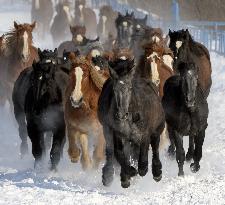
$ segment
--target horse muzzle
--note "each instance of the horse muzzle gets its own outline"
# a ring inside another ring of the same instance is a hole
[[[81,106],[83,102],[83,97],[79,98],[81,99],[77,101],[78,100],[74,100],[74,99],[71,95],[70,99],[72,107],[77,108],[81,107]]]

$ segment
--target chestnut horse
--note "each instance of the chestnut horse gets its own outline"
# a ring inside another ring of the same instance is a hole
[[[75,25],[82,25],[86,27],[87,31],[87,37],[92,39],[96,37],[97,35],[97,20],[95,12],[91,8],[87,8],[86,5],[86,1],[84,0],[76,0],[75,3]]]
[[[38,60],[38,54],[37,50],[33,45],[32,36],[32,32],[35,27],[36,23],[28,24],[27,23],[23,24],[18,24],[14,21],[14,29],[5,35],[6,39],[5,67],[3,68],[5,73],[6,73],[4,84],[9,89],[7,98],[8,98],[9,102],[11,102],[11,96],[13,88],[14,83],[18,77],[21,71],[22,71],[26,68],[31,66],[34,60]]]
[[[68,153],[72,162],[77,162],[79,159],[82,150],[81,162],[83,169],[88,169],[92,167],[92,161],[89,155],[88,141],[93,137],[96,140],[94,154],[93,152],[94,167],[97,168],[100,162],[104,157],[104,147],[105,143],[103,135],[102,128],[98,120],[97,115],[98,103],[98,99],[100,95],[102,87],[104,83],[107,78],[103,75],[105,71],[99,71],[93,66],[92,66],[91,62],[82,56],[75,58],[72,54],[71,58],[73,63],[72,68],[70,72],[70,79],[65,94],[65,120],[67,128],[67,133],[69,142],[69,146]],[[81,149],[81,152],[79,148],[79,144]]]
[[[160,98],[164,97],[163,96],[163,88],[165,83],[167,79],[174,75],[174,72],[172,68],[165,64],[163,60],[164,48],[163,46],[159,44],[154,41],[154,42],[144,45],[145,53],[145,54],[141,57],[140,64],[146,68],[141,71],[143,77],[147,78],[146,77],[151,79],[151,80],[158,88]]]

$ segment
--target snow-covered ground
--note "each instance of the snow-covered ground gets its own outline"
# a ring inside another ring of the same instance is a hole
[[[65,147],[64,157],[60,163],[57,174],[48,170],[48,157],[46,160],[44,170],[36,171],[33,168],[33,160],[31,150],[28,156],[24,159],[20,159],[19,152],[20,141],[15,124],[8,110],[7,106],[0,109],[0,205],[13,204],[46,204],[50,205],[63,204],[67,205],[72,204],[155,204],[171,204],[175,205],[184,204],[225,204],[225,121],[225,102],[224,98],[225,88],[225,58],[214,53],[211,53],[213,72],[213,84],[209,98],[210,113],[208,122],[209,124],[203,149],[203,157],[201,163],[201,168],[199,172],[194,175],[189,168],[189,163],[185,163],[185,177],[181,178],[177,177],[178,170],[176,161],[171,161],[167,156],[165,151],[161,151],[161,159],[163,167],[163,178],[158,184],[152,179],[151,171],[143,178],[139,177],[133,180],[130,189],[122,189],[120,186],[120,181],[117,175],[111,187],[107,188],[101,184],[101,168],[97,171],[83,172],[79,164],[71,164],[67,154],[67,144]],[[27,7],[22,10],[16,9],[0,9],[0,31],[7,31],[13,24],[13,20],[24,21],[30,22],[30,15]],[[47,45],[39,41],[34,40],[34,44],[43,45]]]

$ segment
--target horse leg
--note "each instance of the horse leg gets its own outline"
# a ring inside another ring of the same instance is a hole
[[[159,158],[159,150],[160,136],[158,135],[153,135],[151,138],[151,144],[153,156],[152,157],[152,169],[153,179],[158,182],[159,181],[161,180],[162,176],[162,166],[161,162]],[[145,154],[148,155],[148,152]]]
[[[63,126],[61,127],[55,131],[53,133],[53,139],[52,148],[50,153],[51,165],[51,170],[56,170],[56,168],[60,160],[61,150],[62,144],[64,143],[65,137],[65,126]]]
[[[80,155],[80,151],[77,145],[78,145],[79,132],[78,132],[74,129],[73,128],[68,126],[67,129],[68,141],[69,143],[68,154],[70,158],[72,163],[77,163],[79,159]]]
[[[90,169],[92,167],[92,163],[91,159],[89,155],[88,139],[88,136],[85,134],[81,134],[79,137],[79,139],[81,147],[82,153],[81,160],[82,168],[85,170]]]
[[[148,170],[148,157],[149,143],[148,141],[144,141],[140,146],[140,150],[138,162],[138,172],[140,176],[145,176],[147,174]]]
[[[100,163],[104,158],[104,154],[105,140],[102,132],[100,133],[99,134],[97,140],[97,145],[96,143],[95,149],[93,154],[94,164],[94,168],[97,169]]]
[[[44,134],[38,130],[34,124],[28,122],[27,128],[28,134],[29,138],[30,137],[32,144],[32,153],[35,159],[34,168],[38,168],[37,167],[39,164],[42,158],[43,152],[42,147],[43,149],[41,142],[41,138],[42,138]]]
[[[178,133],[175,131],[174,132],[174,140],[176,148],[176,160],[178,164],[179,172],[178,171],[178,176],[183,176],[184,174],[183,167],[185,159],[185,152],[183,146],[183,136],[182,136]]]
[[[169,148],[168,149],[168,153],[171,158],[174,158],[175,156],[175,145],[174,138],[173,134],[174,134],[171,127],[168,125],[168,131],[170,142]]]
[[[27,136],[28,136],[27,131],[27,126],[25,121],[26,117],[24,113],[25,112],[22,112],[15,104],[14,110],[14,114],[19,127],[18,130],[19,128],[19,136],[22,142],[21,141],[20,150],[21,157],[23,157],[28,153],[28,149]]]
[[[194,163],[193,163],[190,165],[191,171],[195,173],[195,172],[199,171],[200,167],[200,164],[199,163],[202,157],[202,147],[204,142],[205,134],[205,130],[201,130],[203,131],[200,131],[198,135],[194,138],[195,145],[194,156],[193,154]]]
[[[193,157],[194,151],[194,137],[195,136],[191,135],[189,137],[189,146],[188,151],[186,155],[186,161],[190,161]]]
[[[108,127],[103,126],[103,129],[105,140],[106,145],[105,150],[106,158],[106,162],[102,170],[102,182],[104,186],[109,186],[111,184],[113,180],[114,170],[113,162],[114,158],[114,146],[113,135],[113,131]]]
[[[117,136],[119,135],[118,132],[116,138],[118,139],[116,140],[115,153],[116,158],[119,163],[121,167],[121,171],[120,175],[121,179],[121,186],[124,188],[128,188],[130,185],[130,178],[136,175],[137,175],[137,170],[133,167],[130,164],[130,160],[129,162],[131,152],[130,148],[131,148],[130,142],[123,140],[123,137],[125,136]]]
[[[47,132],[45,135],[45,148],[46,150],[50,150],[52,145],[52,132]]]

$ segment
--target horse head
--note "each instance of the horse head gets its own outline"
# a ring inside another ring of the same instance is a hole
[[[34,98],[36,102],[37,102],[47,94],[49,94],[51,88],[54,83],[54,76],[55,70],[57,63],[57,51],[44,50],[42,53],[40,49],[38,49],[38,52],[40,57],[40,61],[36,62],[34,61],[32,66],[33,68],[33,73],[31,78],[31,82],[33,89]]]
[[[85,38],[86,33],[86,29],[85,26],[73,26],[75,27],[70,26],[70,30],[72,35],[72,41],[76,43],[77,44],[78,44],[82,43]]]
[[[181,88],[184,99],[185,104],[188,109],[194,110],[196,102],[196,94],[198,83],[198,70],[197,66],[193,63],[181,63],[178,68],[180,73],[181,81]]]
[[[110,74],[113,84],[113,90],[117,108],[116,116],[115,114],[116,119],[121,121],[128,120],[129,116],[129,107],[131,99],[132,93],[132,81],[135,71],[135,66],[134,59],[122,57],[109,62],[109,68]]]
[[[189,53],[190,47],[189,49],[189,44],[190,40],[192,40],[191,36],[188,30],[181,30],[172,32],[169,30],[170,43],[169,44],[170,49],[173,51],[175,57],[174,62],[174,67],[177,68],[179,64],[179,63],[186,62],[187,62],[187,58]]]
[[[16,51],[23,62],[28,62],[30,58],[30,54],[32,45],[32,32],[35,27],[36,23],[37,22],[35,22],[31,24],[24,23],[26,24],[19,24],[15,22],[14,23],[14,30],[6,34],[7,47],[12,53]]]
[[[115,22],[116,24],[117,30],[117,34],[119,46],[123,46],[123,47],[127,46],[131,43],[131,39],[134,31],[134,15],[132,12],[131,14],[127,13],[125,16],[120,13],[119,13],[117,18]]]

